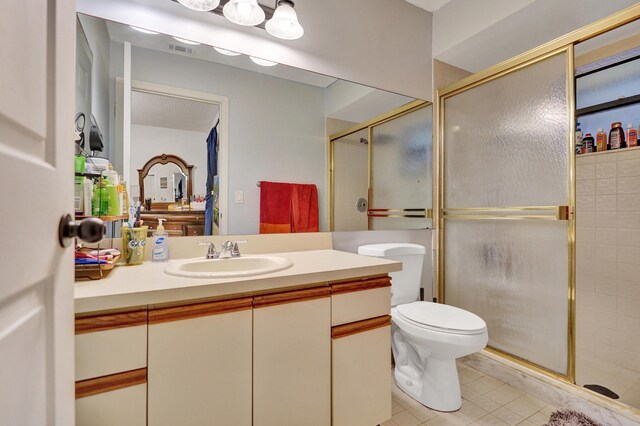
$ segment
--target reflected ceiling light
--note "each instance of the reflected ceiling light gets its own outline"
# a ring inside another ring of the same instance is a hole
[[[220,0],[176,0],[181,4],[186,7],[193,10],[200,11],[209,11],[214,9],[218,7]]]
[[[201,43],[185,39],[173,36],[175,37],[172,37],[176,40],[185,44],[194,45],[200,45]]]
[[[223,7],[223,14],[228,20],[239,25],[248,26],[254,26],[263,22],[265,18],[265,14],[262,8],[258,5],[257,0],[231,0]]]
[[[250,55],[250,59],[255,63],[262,66],[268,66],[266,67],[273,66],[274,66],[278,64],[279,63],[275,62],[259,58],[251,56]]]
[[[266,24],[266,31],[275,37],[288,40],[292,40],[300,38],[304,33],[302,26],[298,23],[297,15],[294,9],[294,2],[289,0],[279,0],[277,3],[277,7],[271,19]]]
[[[223,49],[218,47],[214,47],[214,48],[218,53],[229,56],[237,56],[241,55],[240,53],[229,50]]]
[[[159,34],[158,32],[153,31],[138,27],[131,25],[130,24],[130,28],[131,28],[142,33],[154,35]]]

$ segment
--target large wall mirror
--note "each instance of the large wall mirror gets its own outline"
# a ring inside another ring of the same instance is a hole
[[[128,183],[132,199],[146,205],[145,221],[154,229],[158,218],[167,218],[167,229],[174,235],[258,234],[261,228],[261,209],[264,214],[269,182],[314,187],[317,194],[317,230],[416,229],[430,227],[431,189],[432,111],[430,103],[300,69],[262,61],[262,66],[243,55],[85,15],[78,14],[78,37],[85,47],[79,51],[77,69],[92,71],[78,73],[77,106],[88,116],[93,116],[103,136],[104,149],[93,156],[107,158]],[[191,176],[173,162],[155,165],[139,180],[138,170],[161,156],[180,158],[191,170]],[[382,214],[372,211],[377,207],[386,211]],[[345,211],[344,221],[335,217]],[[360,191],[343,191],[357,186]]]

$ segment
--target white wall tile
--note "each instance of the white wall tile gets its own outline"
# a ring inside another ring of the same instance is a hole
[[[587,180],[580,180],[576,182],[576,196],[589,195],[595,195],[596,191],[596,181],[592,179]],[[617,191],[617,186],[616,189]]]
[[[636,248],[619,246],[616,251],[617,251],[616,257],[618,262],[637,265],[640,265],[640,257]]]
[[[576,278],[577,299],[582,292],[595,292],[595,288],[596,278],[592,276],[588,275],[582,274],[578,271]]]
[[[617,262],[617,279],[622,280],[635,282],[640,283],[640,265],[636,265],[627,263]]]
[[[618,177],[618,194],[635,194],[640,193],[640,179],[637,177]]]
[[[617,227],[621,228],[636,229],[640,229],[640,217],[638,212],[617,212]]]
[[[617,173],[618,177],[623,177],[640,176],[640,159],[630,160],[623,160],[619,159],[618,164],[618,171]]]
[[[618,280],[611,278],[604,278],[600,277],[595,279],[595,283],[596,289],[596,293],[614,296],[616,296],[617,292],[617,284]]]
[[[617,236],[617,244],[621,246],[640,247],[640,230],[636,229],[622,229],[620,228],[616,230]]]
[[[583,227],[577,225],[576,238],[576,243],[591,244],[595,244],[597,240],[596,239],[596,229],[593,227]],[[614,240],[616,236],[614,232]]]
[[[615,263],[617,259],[617,250],[615,245],[605,245],[597,244],[596,247],[596,256],[595,256],[598,261],[603,261],[608,262]]]
[[[617,280],[617,296],[623,298],[628,299],[632,299],[640,302],[640,278],[639,276],[637,281],[621,280]],[[640,303],[638,305],[640,309]]]
[[[596,244],[588,244],[576,243],[576,258],[587,260],[596,260]]]
[[[617,245],[617,230],[614,228],[595,228],[595,240],[597,244],[608,245]]]
[[[638,299],[630,299],[618,297],[618,313],[621,315],[628,316],[636,318],[640,318],[640,311],[638,308]]]
[[[595,206],[596,212],[603,211],[617,211],[617,201],[618,195],[596,195],[595,200]]]
[[[595,162],[592,163],[584,165],[576,169],[576,180],[595,179],[596,175],[596,169]]]
[[[618,211],[631,212],[636,212],[640,222],[640,194],[626,194],[624,195],[618,195]]]
[[[611,178],[603,178],[596,180],[596,194],[599,195],[617,194],[617,185],[618,179],[615,177]],[[589,181],[584,181],[587,182]]]
[[[596,228],[608,228],[617,227],[617,212],[596,212]]]
[[[634,150],[623,150],[617,153],[618,160],[635,160],[640,159],[640,150],[636,149],[632,149]]]
[[[595,211],[596,196],[590,196],[584,195],[586,196],[576,196],[576,211],[579,212],[591,211]]]
[[[576,208],[576,226],[584,228],[595,228],[596,224],[595,211],[578,211]]]
[[[612,161],[602,162],[598,162],[596,159],[596,168],[595,175],[596,179],[602,179],[613,178],[617,177],[617,164],[616,160],[614,156],[602,156],[605,157],[612,157]]]

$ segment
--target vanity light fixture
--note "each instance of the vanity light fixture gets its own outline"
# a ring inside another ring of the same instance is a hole
[[[179,3],[188,8],[197,11],[210,11],[218,7],[220,0],[178,0]]]
[[[258,5],[257,0],[231,0],[226,4],[224,5],[223,12],[224,16],[230,21],[239,25],[248,26],[254,26],[262,23],[265,19],[265,14],[261,7]]]
[[[241,55],[241,53],[235,52],[230,50],[224,49],[218,47],[214,47],[214,51],[215,49],[218,53],[229,56],[237,56]]]
[[[259,65],[268,67],[278,65],[278,63],[276,62],[271,61],[259,58],[252,56],[250,56],[251,61]]]
[[[174,36],[173,38],[178,41],[185,44],[194,45],[200,45],[201,43],[185,39],[177,37]]]
[[[131,25],[129,27],[139,32],[146,34],[155,35],[159,34],[160,33],[150,30],[149,30]]]
[[[267,22],[265,27],[267,32],[275,37],[288,40],[299,39],[304,33],[303,27],[299,24],[296,13],[294,9],[294,2],[290,0],[278,0],[276,8],[272,18]]]

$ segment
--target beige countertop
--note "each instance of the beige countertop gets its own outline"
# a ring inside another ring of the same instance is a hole
[[[378,258],[362,256],[335,250],[315,250],[277,253],[277,256],[288,258],[293,264],[290,268],[262,275],[217,279],[203,278],[182,278],[164,273],[167,262],[157,263],[148,262],[134,266],[117,266],[107,277],[97,281],[87,281],[77,282],[74,287],[75,309],[77,313],[117,309],[136,306],[160,304],[197,299],[256,293],[268,290],[301,287],[330,281],[384,274],[402,269],[402,263]]]

